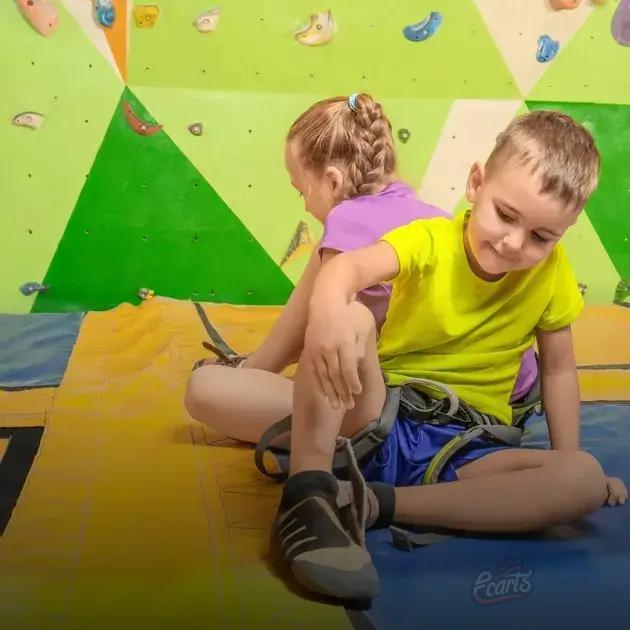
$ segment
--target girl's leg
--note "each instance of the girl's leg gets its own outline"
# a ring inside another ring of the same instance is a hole
[[[608,497],[604,473],[596,459],[584,451],[551,451],[516,449],[492,453],[460,468],[458,472],[459,480],[433,485],[395,488],[395,522],[479,532],[526,532],[569,521],[582,517],[598,509]]]
[[[208,364],[193,371],[189,380],[185,397],[185,406],[191,416],[227,436],[238,440],[255,443],[269,426],[291,414],[293,394],[293,381],[274,373],[257,369],[235,368]]]

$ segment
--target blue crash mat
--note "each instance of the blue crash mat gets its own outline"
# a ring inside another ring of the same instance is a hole
[[[552,529],[538,536],[520,536],[453,538],[408,553],[392,547],[390,533],[386,530],[368,533],[368,546],[381,579],[381,593],[373,602],[371,610],[364,613],[364,621],[378,630],[397,628],[428,628],[432,630],[451,628],[482,629],[497,628],[549,630],[607,628],[628,628],[630,623],[630,597],[627,592],[630,581],[630,504],[613,508],[603,507],[584,522]],[[630,405],[597,404],[582,407],[582,442],[585,449],[598,457],[608,475],[623,477],[627,484],[630,480]],[[547,430],[543,419],[536,419],[529,425],[525,446],[548,448]]]
[[[59,385],[63,376],[81,325],[83,313],[44,313],[21,315],[0,315],[0,389],[15,390]]]

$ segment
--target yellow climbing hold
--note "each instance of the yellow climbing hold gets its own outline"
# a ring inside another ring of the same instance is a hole
[[[307,46],[316,46],[325,44],[332,40],[334,29],[334,22],[331,10],[311,15],[309,25],[296,33],[295,37],[298,42]]]
[[[137,5],[134,9],[134,19],[138,28],[153,28],[161,11],[157,5]]]

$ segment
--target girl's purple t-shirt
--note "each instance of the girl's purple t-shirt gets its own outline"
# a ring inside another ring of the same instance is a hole
[[[344,201],[331,210],[324,223],[323,236],[320,245],[320,253],[324,248],[342,252],[354,250],[373,244],[389,231],[418,219],[426,219],[441,216],[450,217],[449,214],[434,206],[419,200],[409,186],[401,182],[394,182],[379,193],[357,197]],[[357,295],[357,299],[367,306],[373,313],[379,331],[385,319],[391,292],[390,286],[384,283],[364,290]],[[527,393],[535,381],[537,374],[537,365],[533,348],[525,353],[511,399],[516,401]]]

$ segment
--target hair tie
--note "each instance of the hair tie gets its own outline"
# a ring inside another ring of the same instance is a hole
[[[348,99],[348,104],[350,108],[353,112],[356,112],[357,104],[358,93],[352,93]]]

